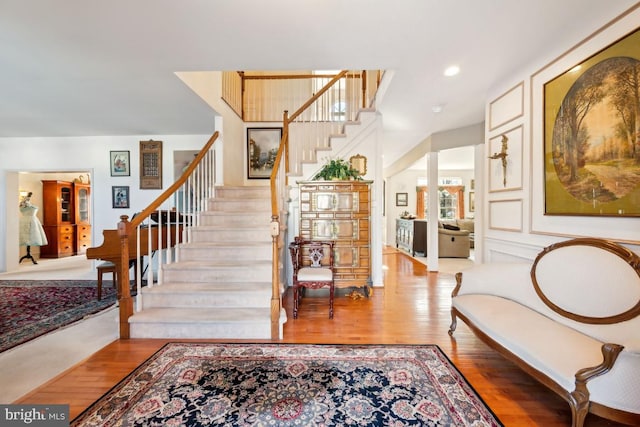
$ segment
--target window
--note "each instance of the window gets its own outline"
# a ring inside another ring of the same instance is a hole
[[[439,177],[438,181],[438,185],[441,186],[459,186],[463,185],[463,181],[462,178],[458,177]]]
[[[454,219],[458,218],[457,212],[458,208],[458,196],[457,192],[450,192],[447,188],[443,188],[438,190],[439,200],[439,219]]]
[[[464,186],[460,185],[446,185],[438,185],[438,215],[439,219],[455,219],[464,218]],[[428,212],[428,186],[417,186],[417,205],[416,210],[419,218],[425,218]],[[459,182],[453,180],[448,182]],[[457,178],[460,182],[463,180]]]

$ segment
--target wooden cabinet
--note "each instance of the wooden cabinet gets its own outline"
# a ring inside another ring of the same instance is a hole
[[[84,253],[91,244],[90,205],[90,188],[88,184],[76,183],[54,180],[43,180],[43,225],[49,244],[41,247],[41,258],[56,258],[70,256]]]
[[[84,254],[87,248],[91,247],[91,236],[90,213],[90,185],[83,183],[74,183],[74,212],[76,228],[75,243],[75,254]]]
[[[52,180],[43,180],[43,225],[48,241],[48,245],[41,247],[40,255],[44,258],[56,258],[70,256],[75,254],[74,246],[75,242],[75,236],[74,223],[75,219],[73,209],[73,186],[72,182]]]
[[[371,181],[305,181],[299,183],[300,217],[300,236],[304,239],[331,240],[335,242],[334,250],[335,282],[336,287],[367,286],[371,285],[370,244],[370,191]]]
[[[427,222],[423,220],[409,219],[396,219],[396,247],[404,250],[408,252],[413,256],[417,252],[419,252],[426,256],[427,234]]]

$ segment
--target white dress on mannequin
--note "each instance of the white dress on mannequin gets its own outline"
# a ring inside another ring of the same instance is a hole
[[[44,246],[48,244],[48,241],[44,230],[37,216],[38,207],[32,205],[28,200],[20,204],[20,211],[22,215],[20,219],[20,228],[19,237],[21,246]]]

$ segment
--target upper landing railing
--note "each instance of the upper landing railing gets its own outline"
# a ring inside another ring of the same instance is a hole
[[[339,72],[288,73],[242,72],[223,72],[223,81],[222,98],[244,122],[281,122],[283,111],[296,111],[305,105],[339,74]],[[342,122],[355,120],[359,111],[374,106],[375,98],[382,76],[381,70],[348,71],[311,104],[307,105],[295,120],[305,122],[326,122],[331,121]]]

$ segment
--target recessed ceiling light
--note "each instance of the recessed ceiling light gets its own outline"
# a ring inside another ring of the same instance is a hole
[[[460,71],[460,69],[458,66],[454,65],[445,69],[444,74],[445,76],[449,77],[457,75]]]
[[[435,113],[439,113],[443,111],[443,105],[439,105],[441,104],[432,106],[432,112]]]

